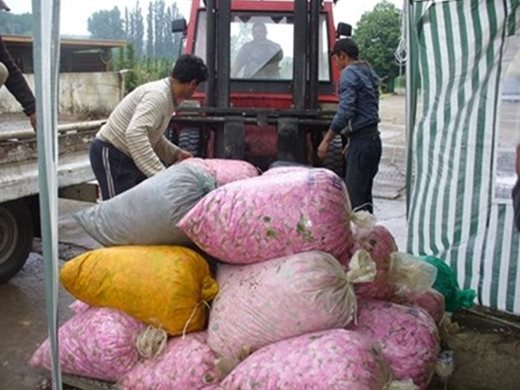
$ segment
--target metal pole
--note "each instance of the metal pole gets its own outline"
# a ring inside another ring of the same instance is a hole
[[[309,22],[310,26],[310,38],[309,36],[310,44],[309,69],[309,109],[316,109],[318,106],[318,82],[319,70],[318,66],[319,60],[319,41],[320,37],[319,35],[320,19],[319,21],[320,13],[320,6],[321,0],[311,0],[310,9],[310,18]]]
[[[206,85],[206,98],[205,105],[208,107],[215,107],[215,94],[216,72],[215,67],[216,63],[215,59],[216,55],[216,13],[215,0],[207,0],[206,10],[206,58],[208,70],[208,79]]]
[[[417,74],[416,49],[417,48],[414,33],[413,22],[414,24],[414,11],[413,0],[406,0],[405,12],[406,30],[406,124],[407,146],[406,181],[406,212],[408,217],[410,206],[411,191],[413,172],[413,154],[412,156],[413,143],[412,139],[416,116],[417,93],[416,78]]]
[[[57,105],[59,66],[59,20],[60,0],[33,0],[34,45],[33,50],[35,69],[35,82],[37,117],[38,124],[37,131],[40,201],[40,209],[45,278],[46,311],[52,363],[52,371],[53,389],[62,390],[62,384],[59,360],[58,339],[58,190],[58,156]]]
[[[298,110],[303,110],[305,107],[306,93],[306,74],[307,41],[307,27],[308,29],[307,8],[308,4],[307,0],[294,1],[294,44],[293,85],[293,100],[294,108]]]
[[[221,108],[229,107],[230,74],[230,34],[231,12],[231,0],[218,0],[218,7],[217,16],[218,34],[217,40],[218,44],[218,56],[217,67],[218,71],[217,86],[217,106]]]

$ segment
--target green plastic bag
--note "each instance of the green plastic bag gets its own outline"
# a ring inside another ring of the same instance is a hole
[[[476,294],[475,290],[469,289],[461,290],[458,283],[456,276],[448,264],[445,263],[442,259],[431,256],[423,256],[422,259],[437,268],[437,277],[432,287],[443,295],[445,299],[446,311],[453,312],[460,308],[464,308],[468,309],[473,307]]]

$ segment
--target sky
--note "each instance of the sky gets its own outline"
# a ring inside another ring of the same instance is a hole
[[[106,9],[110,10],[117,5],[122,12],[126,6],[130,9],[134,8],[137,0],[61,0],[60,25],[60,33],[66,35],[88,35],[87,24],[88,17],[97,10]],[[381,0],[341,0],[337,2],[334,12],[335,24],[340,21],[355,25],[363,13],[371,10]],[[31,12],[32,6],[32,0],[5,0],[12,13],[18,13]],[[188,20],[192,0],[176,0],[177,6]],[[402,8],[403,0],[388,0],[399,8]],[[140,0],[140,4],[144,12],[146,12],[148,0]],[[170,3],[170,1],[166,0],[165,3]]]

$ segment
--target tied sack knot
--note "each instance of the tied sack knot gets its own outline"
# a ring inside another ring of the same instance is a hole
[[[201,298],[202,301],[210,302],[218,293],[219,289],[218,285],[215,279],[209,275],[205,275],[202,281]]]
[[[385,390],[417,390],[420,388],[410,379],[406,380],[392,380],[387,383],[383,388]]]
[[[350,303],[350,311],[351,315],[349,321],[353,318],[356,325],[357,323],[357,300],[353,286],[353,284],[360,283],[366,283],[374,281],[376,274],[376,265],[367,250],[361,249],[356,251],[350,260],[349,265],[349,270],[346,274],[347,288],[347,298]]]
[[[165,347],[167,342],[167,333],[162,329],[156,328],[149,325],[146,330],[141,333],[137,338],[136,343],[136,348],[140,356],[147,359],[154,358],[161,354]]]

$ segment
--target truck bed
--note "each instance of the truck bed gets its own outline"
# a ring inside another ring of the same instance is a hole
[[[12,117],[10,121],[2,122],[2,131],[0,131],[0,169],[2,173],[0,177],[0,203],[36,194],[39,190],[38,175],[38,162],[37,143],[34,134],[30,129],[20,130],[15,123],[21,124],[20,119],[16,120]],[[59,138],[58,136],[59,145],[58,149],[59,157],[58,177],[60,188],[91,181],[94,177],[88,157],[88,151],[90,142],[105,120],[97,120],[99,121],[63,123],[58,126]]]

